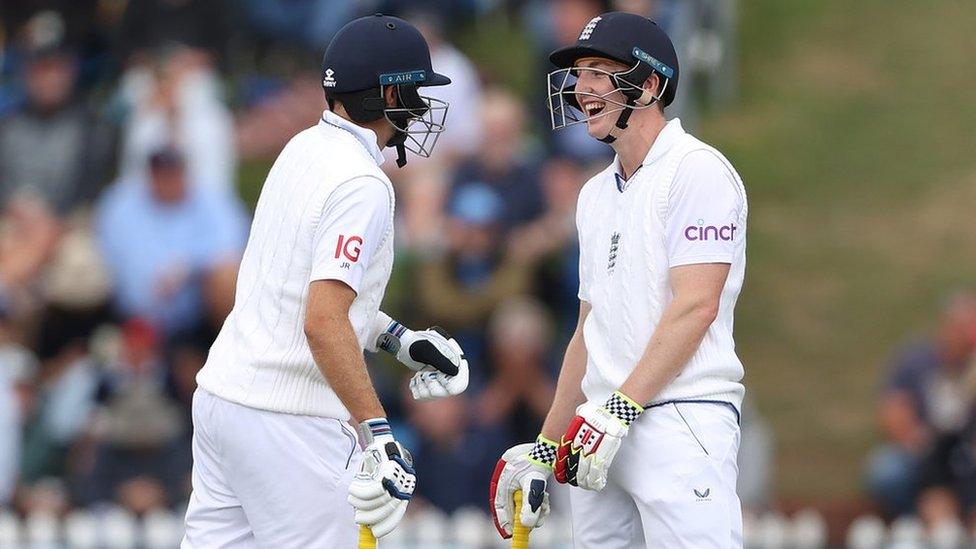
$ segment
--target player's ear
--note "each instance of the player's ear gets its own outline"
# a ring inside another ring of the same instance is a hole
[[[653,72],[646,80],[643,86],[644,90],[651,90],[656,97],[660,92],[660,86],[662,82],[660,77],[657,72]]]
[[[389,108],[396,108],[398,105],[398,101],[396,87],[391,85],[384,87],[383,92],[386,106]]]

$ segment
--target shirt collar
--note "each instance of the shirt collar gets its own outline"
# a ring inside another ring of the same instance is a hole
[[[614,169],[615,179],[618,190],[622,191],[632,182],[634,177],[641,168],[652,164],[661,159],[685,133],[679,118],[674,118],[668,122],[658,135],[644,159],[631,176],[629,180],[625,180],[621,174],[622,171],[620,167],[619,157],[615,157],[614,164]]]
[[[377,137],[374,131],[357,125],[341,117],[330,111],[324,111],[319,123],[319,127],[339,129],[349,133],[364,147],[373,158],[377,165],[380,165],[386,160],[379,145],[378,147]]]

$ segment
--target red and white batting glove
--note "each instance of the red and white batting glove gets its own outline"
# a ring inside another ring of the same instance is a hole
[[[555,479],[561,483],[566,483],[586,489],[600,491],[606,486],[609,469],[624,437],[628,434],[630,424],[639,417],[644,408],[617,390],[602,407],[589,403],[582,405],[577,411],[577,415],[571,422],[559,445],[554,472]]]
[[[490,485],[490,507],[495,526],[501,536],[506,539],[513,536],[514,493],[518,490],[522,491],[522,506],[519,518],[521,524],[529,528],[537,528],[543,524],[550,511],[547,487],[547,480],[551,473],[556,458],[557,444],[540,435],[535,443],[526,443],[515,446],[506,451],[497,463]]]
[[[409,501],[412,497],[417,483],[411,455],[393,436],[389,424],[385,418],[376,418],[360,423],[360,432],[366,445],[360,469],[350,485],[347,500],[355,508],[355,520],[357,524],[369,526],[374,536],[379,539],[394,530],[403,517]]]

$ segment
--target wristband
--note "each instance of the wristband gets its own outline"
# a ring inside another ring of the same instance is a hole
[[[603,406],[608,412],[628,427],[643,413],[644,408],[619,391],[615,391]]]
[[[540,434],[537,438],[534,446],[529,453],[528,457],[529,461],[533,462],[539,465],[552,469],[556,461],[558,444],[554,441],[548,439]]]
[[[401,345],[401,337],[409,330],[404,326],[392,318],[386,327],[378,337],[376,343],[377,348],[389,353],[395,355],[399,352]]]
[[[372,443],[376,440],[385,437],[392,439],[393,438],[391,426],[386,418],[374,418],[363,421],[359,425],[359,432],[364,441],[366,446]]]

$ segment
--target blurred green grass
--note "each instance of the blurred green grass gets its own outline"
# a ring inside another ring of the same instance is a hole
[[[750,197],[749,256],[746,284],[737,309],[737,348],[746,366],[748,393],[775,430],[777,446],[776,495],[787,499],[814,500],[858,497],[865,454],[877,440],[874,412],[879,381],[894,347],[931,327],[939,300],[948,290],[976,281],[976,106],[976,73],[973,69],[975,3],[944,0],[921,2],[906,0],[740,0],[740,98],[736,104],[705,117],[697,134],[726,152],[742,174]],[[487,74],[524,93],[544,81],[541,74],[533,80],[525,33],[498,16],[481,23],[460,41],[466,51],[485,66]],[[239,175],[242,197],[253,207],[272,160],[242,162]]]
[[[976,103],[972,100],[976,74],[972,65],[976,4],[944,0],[922,3],[905,0],[819,1],[745,0],[740,11],[741,93],[739,104],[706,119],[698,134],[724,150],[741,171],[750,196],[749,261],[746,286],[739,302],[736,326],[738,349],[746,365],[748,392],[775,429],[778,453],[776,485],[779,496],[791,499],[854,497],[860,493],[864,456],[877,439],[875,408],[878,387],[891,352],[903,341],[932,327],[939,299],[949,290],[976,280]]]

